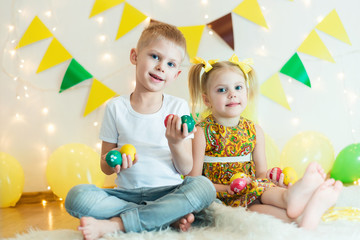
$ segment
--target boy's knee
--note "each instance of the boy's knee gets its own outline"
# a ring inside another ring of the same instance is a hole
[[[196,202],[201,203],[201,209],[208,207],[216,198],[216,191],[214,186],[212,182],[207,178],[203,176],[198,176],[194,177],[190,177],[189,179],[184,179],[186,180],[190,190],[188,194],[197,199]]]
[[[70,213],[72,211],[80,209],[84,204],[86,201],[84,200],[88,198],[87,195],[92,189],[96,188],[96,186],[88,184],[79,184],[81,185],[77,185],[70,189],[66,197],[65,202],[65,206],[66,210]]]

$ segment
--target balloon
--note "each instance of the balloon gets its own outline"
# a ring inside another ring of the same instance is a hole
[[[360,143],[356,143],[358,144],[352,144],[346,147],[342,150],[340,152],[337,156],[331,172],[331,177],[337,180],[339,180],[345,183],[352,183],[357,180],[360,179]]]
[[[265,133],[265,150],[267,162],[267,168],[269,169],[275,167],[279,167],[280,165],[280,151],[278,147],[274,141],[270,136]]]
[[[0,207],[2,208],[4,207],[15,206],[22,194],[24,186],[24,172],[22,167],[18,161],[12,156],[4,152],[0,152]]]
[[[307,167],[310,162],[318,162],[322,167],[327,174],[331,170],[334,160],[334,151],[333,147],[331,143],[325,136],[320,133],[311,131],[306,131],[300,133],[296,135],[287,142],[284,147],[281,154],[280,163],[282,168],[286,167],[290,167],[294,168],[297,173],[299,177],[302,177]]]
[[[71,188],[76,185],[81,184],[94,184],[99,187],[103,186],[105,179],[105,175],[100,168],[100,156],[91,148],[84,144],[73,143],[71,144],[67,144],[60,147],[53,152],[49,158],[46,170],[46,178],[54,194],[64,199]]]

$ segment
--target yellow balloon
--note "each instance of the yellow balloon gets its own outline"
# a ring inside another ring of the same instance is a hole
[[[18,161],[12,156],[4,152],[0,152],[0,207],[2,208],[11,206],[15,206],[22,194],[24,186],[24,172],[22,167]]]
[[[302,177],[307,167],[310,162],[318,162],[322,167],[326,173],[330,171],[334,162],[335,156],[333,147],[330,141],[322,134],[317,132],[310,131],[306,131],[300,133],[296,135],[287,142],[282,150],[280,162],[282,167],[290,167],[294,168],[298,175]]]
[[[265,150],[267,162],[267,168],[269,169],[275,167],[280,167],[280,151],[278,147],[274,141],[270,136],[265,133]]]
[[[105,175],[100,168],[100,156],[90,147],[84,144],[73,143],[71,144],[67,144],[60,147],[53,152],[49,158],[46,170],[46,177],[49,185],[54,193],[61,198],[65,199],[68,192],[73,186],[80,184],[94,184],[99,187],[103,186],[105,179]]]

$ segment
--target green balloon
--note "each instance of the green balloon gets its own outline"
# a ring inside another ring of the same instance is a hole
[[[120,152],[116,150],[112,150],[108,152],[106,156],[106,162],[107,162],[109,166],[114,168],[117,165],[121,165],[122,163],[122,157]]]
[[[360,143],[356,143],[358,144],[352,144],[344,148],[338,155],[335,160],[330,176],[335,179],[338,180],[342,181],[344,183],[352,183],[357,180],[360,179]]]

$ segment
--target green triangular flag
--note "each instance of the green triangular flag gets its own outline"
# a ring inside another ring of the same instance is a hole
[[[311,83],[306,71],[306,70],[302,62],[297,53],[295,53],[282,68],[280,71],[282,73],[289,76],[302,83],[308,86],[309,87],[311,87]]]
[[[83,81],[93,77],[89,72],[88,72],[73,58],[70,63],[67,69],[62,82],[59,93]]]

